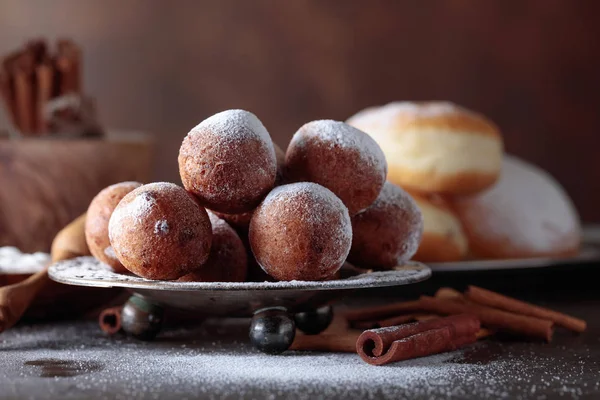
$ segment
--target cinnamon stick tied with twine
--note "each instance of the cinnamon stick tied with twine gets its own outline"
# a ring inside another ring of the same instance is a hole
[[[434,319],[416,323],[364,331],[360,336],[356,344],[356,351],[364,361],[372,365],[384,365],[390,363],[454,350],[468,344],[475,342],[477,333],[480,329],[480,322],[474,315],[463,314],[444,318]]]
[[[469,286],[465,293],[466,298],[479,304],[515,313],[516,314],[539,318],[551,321],[558,325],[570,330],[581,333],[585,331],[587,326],[586,321],[576,318],[548,309],[515,299],[475,286]]]

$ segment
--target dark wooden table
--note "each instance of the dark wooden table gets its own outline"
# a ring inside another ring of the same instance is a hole
[[[487,276],[479,274],[439,274],[429,282],[414,286],[367,293],[366,297],[349,299],[348,303],[381,301],[381,297],[394,297],[432,291],[441,284],[450,284],[459,288],[467,283],[475,283],[518,296],[587,319],[589,330],[580,336],[559,330],[551,344],[503,338],[482,341],[460,351],[412,360],[385,367],[370,367],[353,354],[335,354],[287,352],[280,356],[265,356],[257,352],[247,343],[247,320],[209,320],[201,326],[166,330],[155,342],[141,342],[121,336],[107,338],[92,321],[64,322],[51,324],[23,325],[0,335],[0,398],[68,399],[73,398],[272,398],[394,398],[424,399],[439,398],[476,399],[599,399],[600,393],[600,295],[596,289],[598,273],[595,268],[494,274]]]

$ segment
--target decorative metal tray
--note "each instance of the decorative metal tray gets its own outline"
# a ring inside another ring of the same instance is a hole
[[[110,268],[92,257],[82,257],[56,263],[49,268],[49,278],[61,283],[80,286],[126,288],[135,294],[124,307],[122,314],[123,328],[129,333],[145,339],[151,338],[158,333],[162,319],[162,306],[206,316],[252,317],[250,336],[254,345],[265,352],[276,353],[287,349],[292,342],[296,326],[307,333],[318,333],[328,326],[333,316],[328,304],[352,290],[405,285],[427,280],[431,275],[431,270],[421,263],[409,262],[392,270],[357,275],[342,279],[315,282],[303,281],[275,282],[246,282],[242,283],[154,281],[131,275],[115,273]]]

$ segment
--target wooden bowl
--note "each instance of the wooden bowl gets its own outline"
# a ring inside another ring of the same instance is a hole
[[[112,132],[102,139],[56,139],[34,138],[18,139],[0,138],[0,225],[0,246],[15,246],[24,252],[49,251],[52,240],[58,231],[86,210],[93,197],[103,188],[114,183],[130,180],[145,182],[149,180],[152,142],[148,135],[134,132]]]

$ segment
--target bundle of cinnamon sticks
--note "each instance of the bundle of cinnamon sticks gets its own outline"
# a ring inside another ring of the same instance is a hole
[[[524,337],[551,341],[555,325],[580,333],[586,330],[586,321],[512,298],[475,286],[469,286],[464,293],[448,288],[440,288],[433,297],[423,296],[416,300],[350,310],[344,314],[344,324],[339,323],[318,336],[298,335],[291,349],[339,352],[357,352],[363,360],[373,365],[381,365],[397,361],[453,350],[494,334],[500,330]]]
[[[82,92],[81,81],[81,49],[70,40],[62,39],[57,41],[56,52],[51,54],[45,41],[41,40],[34,40],[29,42],[22,48],[3,58],[0,65],[0,95],[9,119],[16,129],[23,135],[43,135],[48,133],[48,118],[45,109],[47,105],[52,99],[66,95],[78,95]]]

